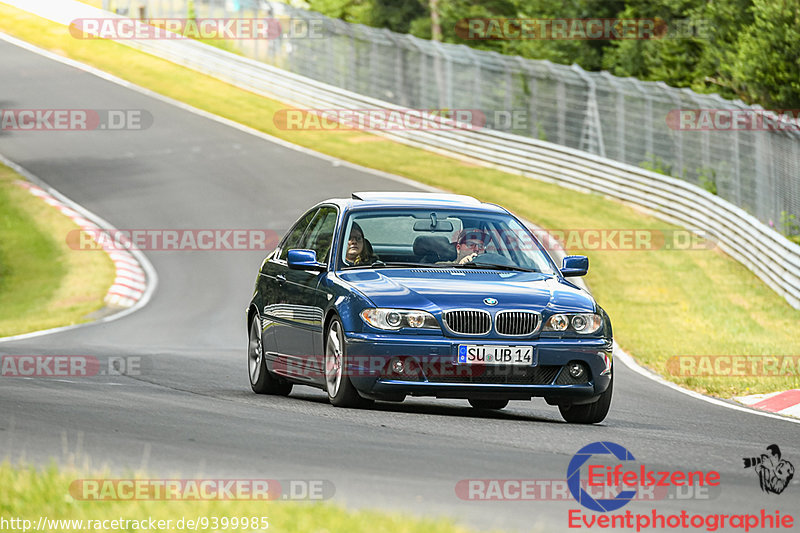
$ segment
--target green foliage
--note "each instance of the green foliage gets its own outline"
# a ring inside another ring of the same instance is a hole
[[[666,163],[659,157],[652,154],[648,154],[648,160],[640,162],[638,165],[647,170],[668,176],[672,175],[672,165]]]
[[[696,70],[702,54],[704,43],[701,39],[684,38],[678,31],[680,21],[691,20],[691,14],[699,2],[695,0],[682,1],[678,0],[662,0],[654,2],[643,2],[635,0],[628,0],[626,9],[616,15],[623,19],[650,19],[664,21],[667,33],[663,37],[644,40],[628,39],[612,41],[603,58],[603,68],[619,76],[634,76],[644,80],[663,81],[674,86],[685,87],[690,85],[697,74]]]
[[[444,41],[534,59],[544,59],[563,64],[576,63],[587,70],[605,69],[618,76],[633,76],[643,80],[662,81],[675,87],[687,87],[702,93],[716,92],[727,98],[739,98],[750,104],[760,104],[768,108],[800,108],[800,0],[612,0],[601,2],[593,0],[437,0]],[[493,18],[517,19],[612,18],[661,20],[666,24],[667,34],[653,39],[589,40],[507,39],[485,40],[466,39],[455,28],[467,18]],[[430,0],[308,0],[311,8],[329,16],[412,34],[422,38],[431,39]],[[695,32],[677,31],[685,28],[686,23]]]
[[[540,122],[537,122],[537,125],[538,139],[543,141],[547,141],[547,137],[546,132],[544,128]]]
[[[594,2],[583,0],[562,1],[558,0],[498,0],[487,2],[476,2],[468,0],[439,0],[444,42],[465,44],[476,48],[529,58],[544,59],[563,64],[576,63],[590,70],[600,69],[603,48],[608,45],[608,41],[576,40],[523,39],[497,40],[477,40],[465,39],[465,34],[455,31],[459,22],[471,18],[549,19],[596,17],[613,17],[615,10],[622,6],[623,2],[609,2],[600,7]]]
[[[697,72],[690,87],[697,92],[716,92],[726,97],[746,99],[735,71],[735,65],[742,29],[753,23],[752,0],[719,0],[702,4],[691,12],[692,20],[704,20],[707,37],[701,55],[697,63]]]
[[[701,186],[707,191],[712,194],[716,195],[718,194],[717,183],[716,170],[712,168],[699,168],[698,171],[698,178]]]
[[[411,23],[418,19],[429,19],[426,0],[406,0],[402,2],[391,0],[309,0],[308,4],[310,9],[331,17],[338,18],[353,23],[358,23],[376,27],[386,28],[399,33],[409,33],[411,29]]]
[[[735,65],[737,77],[744,87],[748,100],[761,103],[766,107],[800,108],[800,0],[753,0],[754,22],[745,28],[741,36]]]
[[[800,237],[800,223],[799,223],[796,215],[782,210],[780,221],[780,229],[783,234],[788,237]]]

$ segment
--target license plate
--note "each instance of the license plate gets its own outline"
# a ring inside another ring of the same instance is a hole
[[[509,365],[530,366],[534,364],[534,351],[532,346],[513,346],[491,345],[459,345],[457,362],[461,364],[504,365]]]

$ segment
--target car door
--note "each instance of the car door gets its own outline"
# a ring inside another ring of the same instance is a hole
[[[286,262],[286,257],[288,250],[302,246],[302,239],[306,232],[318,209],[314,208],[303,215],[292,227],[282,240],[278,247],[264,262],[260,271],[259,282],[259,293],[263,295],[263,308],[259,310],[262,318],[262,335],[264,350],[270,370],[277,373],[283,374],[286,363],[280,360],[279,338],[289,329],[289,321],[292,316],[290,310],[286,305],[284,287],[287,279],[288,269]]]
[[[311,381],[320,381],[322,367],[320,354],[323,320],[323,309],[326,303],[326,297],[319,289],[320,280],[326,274],[317,270],[292,270],[287,268],[285,282],[282,287],[283,301],[289,311],[287,325],[281,332],[278,342],[278,349],[287,360],[289,372],[298,378],[305,378]],[[301,244],[297,248],[315,250],[319,262],[328,263],[338,213],[335,206],[323,205],[315,214],[304,235]]]

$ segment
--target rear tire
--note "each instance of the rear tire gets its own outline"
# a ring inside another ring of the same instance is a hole
[[[287,382],[271,373],[267,367],[263,351],[263,346],[260,323],[260,319],[258,315],[254,315],[249,328],[248,357],[248,371],[251,387],[254,392],[258,394],[268,394],[273,395],[288,396],[292,389],[292,383]]]
[[[599,423],[605,419],[609,411],[613,392],[613,375],[607,389],[600,396],[599,400],[593,403],[581,405],[563,404],[559,404],[559,410],[564,420],[570,423],[587,424]]]
[[[347,370],[346,348],[342,323],[338,317],[333,317],[325,333],[324,369],[326,390],[331,404],[337,407],[364,407],[375,403],[360,396],[350,380]]]
[[[508,404],[510,400],[494,399],[469,399],[468,401],[472,407],[476,409],[495,410],[499,410],[505,408]]]

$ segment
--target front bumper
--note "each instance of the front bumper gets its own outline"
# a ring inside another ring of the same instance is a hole
[[[353,333],[346,335],[347,371],[354,386],[365,398],[399,400],[408,395],[447,398],[527,399],[544,396],[550,403],[590,403],[609,387],[612,373],[612,340],[603,338],[543,338],[522,340],[510,338],[506,339],[459,339],[434,336],[390,334]],[[464,365],[457,362],[459,344],[532,346],[534,351],[533,365],[521,366],[499,365]],[[568,375],[565,365],[574,362],[582,362],[587,370],[587,375],[577,380]],[[404,360],[406,373],[391,371],[391,363],[398,359]]]

